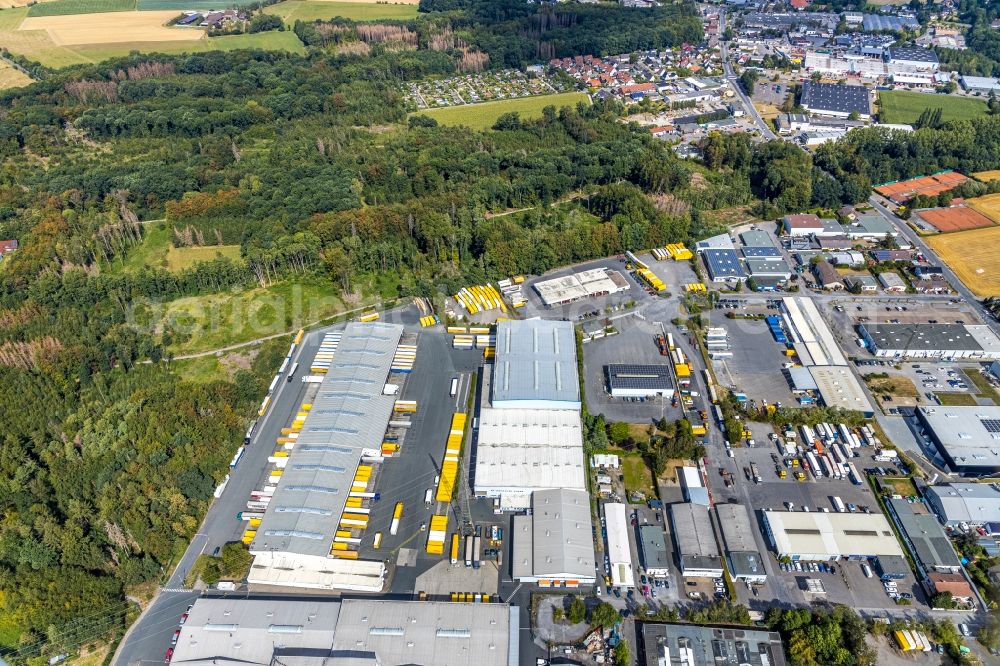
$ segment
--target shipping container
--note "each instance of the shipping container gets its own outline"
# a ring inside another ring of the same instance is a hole
[[[481,536],[475,536],[473,543],[473,563],[472,565],[474,569],[479,569],[481,565]]]
[[[459,377],[455,377],[451,379],[450,393],[450,397],[456,397],[457,395],[459,384]]]
[[[818,479],[823,477],[823,474],[821,470],[817,459],[814,453],[808,452],[806,455],[806,459],[808,460],[810,471],[813,473],[814,477]]]
[[[396,535],[398,532],[400,521],[403,515],[404,506],[403,502],[397,502],[395,506],[390,528],[390,535]]]
[[[458,563],[460,543],[460,538],[458,532],[452,534],[450,552],[450,562],[453,566]]]
[[[465,567],[472,567],[473,563],[474,537],[470,535],[465,537]]]

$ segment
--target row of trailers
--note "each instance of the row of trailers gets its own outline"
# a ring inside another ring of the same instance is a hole
[[[484,357],[488,359],[495,357],[496,337],[490,326],[472,326],[468,327],[458,326],[451,326],[446,329],[447,334],[453,334],[453,348],[459,350],[479,349],[483,351]]]
[[[861,439],[844,424],[839,424],[835,429],[832,424],[820,423],[815,429],[807,425],[800,426],[803,446],[806,450],[805,457],[809,464],[809,470],[816,479],[827,477],[837,479],[847,478],[855,485],[862,485],[862,479],[855,465],[850,459],[856,455],[854,450],[861,447]],[[868,430],[866,437],[871,435],[868,426],[864,426],[863,431]]]
[[[304,329],[300,329],[297,333],[277,373],[273,378],[269,386],[267,393],[258,410],[258,416],[263,417],[266,413],[271,403],[273,395],[280,383],[283,376],[285,376],[287,382],[291,382],[294,376],[298,370],[299,364],[292,360],[293,357],[304,336]],[[256,422],[251,424],[245,439],[245,444],[249,444],[252,434],[253,428]],[[234,459],[237,463],[239,459]],[[235,467],[235,463],[230,466]]]

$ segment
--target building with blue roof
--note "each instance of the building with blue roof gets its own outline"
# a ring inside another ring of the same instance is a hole
[[[730,249],[708,249],[701,253],[710,278],[713,282],[727,282],[735,280],[745,280],[747,276],[736,250]]]

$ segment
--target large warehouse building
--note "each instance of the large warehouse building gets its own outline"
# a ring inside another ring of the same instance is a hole
[[[501,321],[497,327],[496,356],[491,384],[493,409],[561,409],[580,410],[581,404],[576,359],[576,342],[572,323],[560,321],[532,320],[516,321]]]
[[[928,358],[994,360],[1000,359],[1000,339],[989,326],[961,324],[865,324],[858,325],[859,334],[873,354],[879,357],[900,358]]]
[[[668,624],[649,622],[636,623],[637,637],[639,641],[640,657],[637,663],[641,666],[727,666],[731,665],[748,666],[786,666],[781,635],[751,627],[732,626],[716,627],[688,624]]]
[[[571,410],[518,409],[482,409],[479,416],[473,484],[475,495],[502,499],[505,509],[527,508],[532,491],[563,488],[585,491],[587,487],[581,423],[579,412]]]
[[[515,515],[513,521],[512,578],[522,582],[536,583],[543,587],[574,586],[594,584],[596,577],[594,543],[592,538],[589,494],[583,490],[538,490],[531,495],[531,515]]]
[[[754,537],[750,514],[746,506],[742,504],[722,503],[715,506],[716,511],[723,538],[725,552],[729,565],[730,573],[734,578],[752,583],[765,583],[767,575],[763,558],[758,550]]]
[[[789,334],[789,340],[802,364],[807,369],[816,387],[815,391],[826,406],[859,411],[869,417],[874,413],[874,409],[861,384],[850,368],[829,327],[823,319],[812,299],[803,297],[784,297],[782,301],[782,317]],[[801,381],[795,388],[802,390],[806,383]]]
[[[675,394],[669,367],[665,365],[623,364],[611,364],[604,367],[609,394],[613,397],[634,397],[647,398],[661,396],[670,398]]]
[[[519,607],[496,603],[466,603],[361,599],[283,599],[211,598],[197,599],[180,631],[171,662],[188,666],[305,666],[316,663],[355,665],[370,664],[433,664],[441,666],[510,666],[519,662]]]
[[[635,574],[633,566],[633,558],[629,535],[630,526],[628,516],[628,508],[625,504],[617,503],[605,503],[604,507],[606,530],[607,555],[610,565],[611,577],[613,586],[621,588],[635,587]]]
[[[659,525],[642,525],[638,531],[638,544],[641,564],[646,574],[653,577],[668,577],[670,557],[665,541],[665,534]]]
[[[349,494],[354,488],[355,475],[364,456],[381,456],[381,445],[396,397],[382,394],[395,352],[403,331],[403,326],[380,323],[350,323],[345,328],[335,357],[324,377],[249,549],[254,558],[247,580],[252,584],[319,589],[342,589],[360,591],[381,591],[386,567],[381,561],[337,559],[333,548],[336,533],[341,527]]]
[[[886,555],[903,557],[903,553],[886,518],[881,514],[769,511],[763,513],[765,530],[779,557],[788,557],[793,560],[824,561],[842,559],[861,559]]]
[[[723,574],[722,561],[715,538],[708,507],[692,503],[670,504],[671,530],[676,540],[681,571],[683,577],[699,577],[720,578]]]
[[[990,522],[1000,522],[1000,491],[996,484],[966,483],[953,483],[928,487],[924,493],[924,498],[943,524],[953,528],[963,523],[978,525]]]
[[[619,272],[605,268],[598,268],[538,282],[533,285],[545,306],[550,307],[566,304],[590,297],[603,296],[629,290],[629,283]]]
[[[985,475],[1000,472],[1000,406],[975,406],[953,407],[917,407],[916,414],[919,421],[943,458],[954,472],[967,476]]]

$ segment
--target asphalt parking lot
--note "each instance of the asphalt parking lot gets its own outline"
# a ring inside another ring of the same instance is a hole
[[[590,413],[603,414],[608,421],[624,421],[636,423],[648,423],[664,417],[671,421],[680,417],[680,409],[671,407],[667,398],[652,398],[642,402],[628,402],[619,398],[613,398],[608,394],[605,370],[605,365],[620,363],[649,364],[660,364],[669,363],[668,357],[661,356],[657,348],[654,337],[660,328],[652,322],[629,316],[614,321],[619,334],[591,341],[583,345],[586,402]],[[669,330],[674,329],[668,322],[663,322]]]
[[[764,320],[728,319],[722,314],[723,310],[714,310],[712,316],[712,325],[724,327],[728,331],[729,347],[734,357],[726,359],[717,359],[712,362],[718,381],[722,384],[743,392],[757,400],[766,400],[770,403],[794,404],[794,399],[781,366],[790,360],[783,353],[785,347],[774,340]]]

